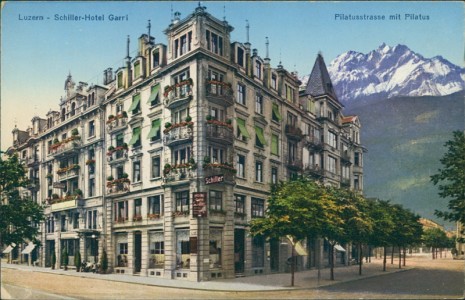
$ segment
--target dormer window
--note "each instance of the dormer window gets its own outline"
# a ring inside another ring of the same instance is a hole
[[[216,34],[208,30],[206,30],[207,49],[214,53],[222,56],[223,54],[223,37]]]
[[[160,63],[160,53],[159,49],[155,49],[152,53],[152,67],[155,68],[159,67]]]
[[[61,114],[61,121],[64,121],[65,119],[66,110],[67,109],[63,108]]]
[[[176,58],[185,54],[190,51],[191,51],[192,35],[192,31],[189,31],[189,32],[183,35],[179,38],[174,41],[174,57]]]
[[[271,88],[275,90],[277,90],[277,78],[276,74],[272,74],[271,79]]]
[[[255,77],[261,80],[262,78],[262,65],[260,61],[256,60],[255,63],[254,73]]]
[[[75,114],[75,109],[76,105],[74,101],[71,105],[71,113],[70,111],[71,116],[74,116]]]
[[[117,89],[123,88],[123,73],[121,70],[117,75]]]
[[[295,101],[294,89],[289,85],[287,84],[285,85],[286,89],[286,98],[289,102],[294,103]]]
[[[133,66],[134,74],[133,72],[134,76],[134,79],[138,79],[141,75],[141,64],[140,60],[136,60],[138,61],[135,61]]]
[[[244,60],[244,49],[243,49],[239,47],[237,49],[237,53],[236,60],[237,64],[242,67],[245,67]]]

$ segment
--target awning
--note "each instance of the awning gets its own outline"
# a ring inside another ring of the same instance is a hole
[[[277,155],[279,154],[279,138],[278,136],[273,134],[271,140],[271,153]]]
[[[15,245],[17,244],[13,243],[10,245],[4,250],[3,251],[2,253],[4,254],[8,254],[17,246]]]
[[[133,96],[133,98],[132,103],[128,110],[128,111],[132,111],[131,112],[136,109],[140,102],[141,96],[140,94],[137,94]]]
[[[342,252],[346,252],[346,251],[341,245],[337,244],[333,247],[338,251]]]
[[[266,146],[267,144],[264,136],[263,129],[261,127],[257,126],[255,126],[255,128],[256,134],[260,142],[263,146]]]
[[[305,248],[301,243],[299,240],[297,243],[294,243],[294,241],[292,237],[288,235],[289,236],[286,236],[289,241],[294,247],[295,251],[296,251],[297,255],[302,256],[307,256],[308,254]]]
[[[245,120],[244,120],[240,118],[236,118],[237,124],[242,135],[243,136],[247,138],[250,138],[250,134],[248,132],[246,127]]]
[[[150,131],[147,137],[149,139],[153,138],[152,137],[156,136],[160,129],[161,125],[161,119],[157,119],[152,121],[152,126]]]
[[[33,251],[36,246],[36,245],[32,243],[34,242],[29,242],[25,249],[20,253],[23,254],[29,254]]]
[[[273,103],[272,108],[272,110],[278,120],[281,121],[282,119],[282,117],[279,111],[279,108],[277,104]]]
[[[136,143],[140,139],[140,135],[141,131],[140,132],[140,127],[136,127],[138,128],[134,128],[133,135],[131,139],[128,143],[128,145],[132,145]]]
[[[158,96],[159,92],[160,85],[159,84],[155,84],[157,85],[152,86],[151,90],[151,94],[147,102],[149,104],[150,104],[156,100]]]

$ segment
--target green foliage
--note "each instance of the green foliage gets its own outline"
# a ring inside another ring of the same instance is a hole
[[[55,269],[56,263],[56,255],[55,251],[53,251],[51,257],[51,261],[52,269]]]
[[[451,245],[451,239],[449,239],[444,231],[439,228],[431,228],[425,230],[422,239],[425,246],[435,248],[453,248],[454,244]]]
[[[368,202],[368,207],[369,213],[371,217],[376,222],[373,222],[373,230],[369,238],[369,243],[376,247],[382,247],[389,246],[392,235],[395,230],[395,226],[394,222],[393,217],[390,210],[391,206],[388,201],[370,199]]]
[[[7,245],[12,243],[19,244],[25,242],[32,241],[36,244],[40,245],[40,241],[36,238],[39,228],[37,225],[44,220],[43,207],[29,199],[25,198],[20,195],[19,189],[25,187],[28,183],[24,166],[19,161],[17,155],[12,155],[4,159],[0,156],[0,195],[1,199],[0,208],[0,232],[2,243]]]
[[[62,264],[65,268],[65,270],[66,270],[69,263],[69,256],[67,250],[65,249],[62,253]]]
[[[81,256],[79,251],[77,251],[74,257],[74,264],[76,268],[77,272],[79,272],[81,267]]]
[[[100,264],[101,272],[101,273],[105,274],[108,268],[108,259],[107,254],[105,250],[103,250],[103,251]]]
[[[446,142],[444,146],[447,147],[447,151],[440,160],[440,161],[444,168],[438,170],[438,174],[431,176],[431,180],[434,185],[438,185],[439,193],[439,197],[450,199],[448,205],[449,211],[436,211],[435,214],[444,219],[450,221],[458,221],[465,224],[465,136],[463,132],[459,131],[453,131],[453,139]]]

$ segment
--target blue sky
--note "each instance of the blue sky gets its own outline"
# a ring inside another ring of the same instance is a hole
[[[182,19],[193,11],[199,2],[25,2],[9,2],[2,8],[1,47],[1,149],[5,150],[11,143],[11,131],[15,124],[21,129],[26,129],[34,115],[43,117],[51,109],[57,110],[60,97],[64,94],[63,85],[69,71],[76,82],[101,83],[103,70],[108,67],[117,68],[121,66],[126,53],[126,36],[131,35],[131,53],[137,50],[136,40],[141,34],[146,32],[147,20],[151,19],[152,27],[151,32],[158,42],[167,43],[163,31],[170,23],[172,11],[180,11]],[[257,48],[260,55],[265,56],[265,38],[269,37],[271,62],[274,67],[281,61],[285,68],[303,75],[309,74],[318,51],[322,52],[328,65],[338,55],[349,50],[365,53],[377,48],[384,42],[389,45],[404,44],[426,57],[441,55],[453,63],[463,66],[464,58],[464,5],[460,2],[306,2],[302,1],[264,2],[216,2],[201,2],[210,13],[220,19],[224,17],[235,29],[232,33],[232,41],[246,42],[246,19],[250,25],[250,41],[253,48]],[[96,15],[105,15],[105,21],[54,21],[55,14]],[[356,15],[385,15],[386,21],[345,21],[335,20],[335,14]],[[109,14],[127,16],[128,20],[116,22],[108,21]],[[429,20],[405,20],[405,14],[427,16]],[[42,21],[25,21],[26,16],[44,16]],[[400,14],[402,20],[389,20],[389,15]]]

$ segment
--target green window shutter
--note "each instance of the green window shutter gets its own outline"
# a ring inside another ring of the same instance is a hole
[[[140,61],[138,61],[134,63],[134,78],[136,78],[140,77],[141,73],[141,68]]]
[[[132,111],[131,112],[135,110],[138,106],[140,102],[141,96],[140,94],[137,94],[133,96],[132,104],[131,105],[128,110],[128,111]]]
[[[152,126],[150,131],[147,137],[149,139],[150,139],[157,135],[158,131],[160,130],[161,124],[161,119],[157,119],[152,121]]]
[[[277,155],[279,155],[279,140],[278,136],[273,134],[271,138],[271,153]]]
[[[279,111],[279,108],[277,104],[273,103],[272,110],[272,111],[276,118],[277,119],[280,121],[282,120],[282,117]]]
[[[245,120],[244,120],[240,118],[236,118],[237,124],[242,135],[243,136],[247,138],[250,138],[250,135],[247,130]]]
[[[141,128],[139,127],[135,127],[137,128],[134,128],[132,137],[128,144],[129,145],[133,145],[137,142],[139,141],[141,132]]]
[[[160,85],[159,84],[155,84],[157,85],[152,86],[151,91],[151,93],[149,98],[147,102],[148,104],[152,104],[158,97]]]
[[[255,128],[256,134],[260,142],[263,146],[266,146],[267,144],[264,136],[263,129],[261,127],[257,126],[255,126]]]

